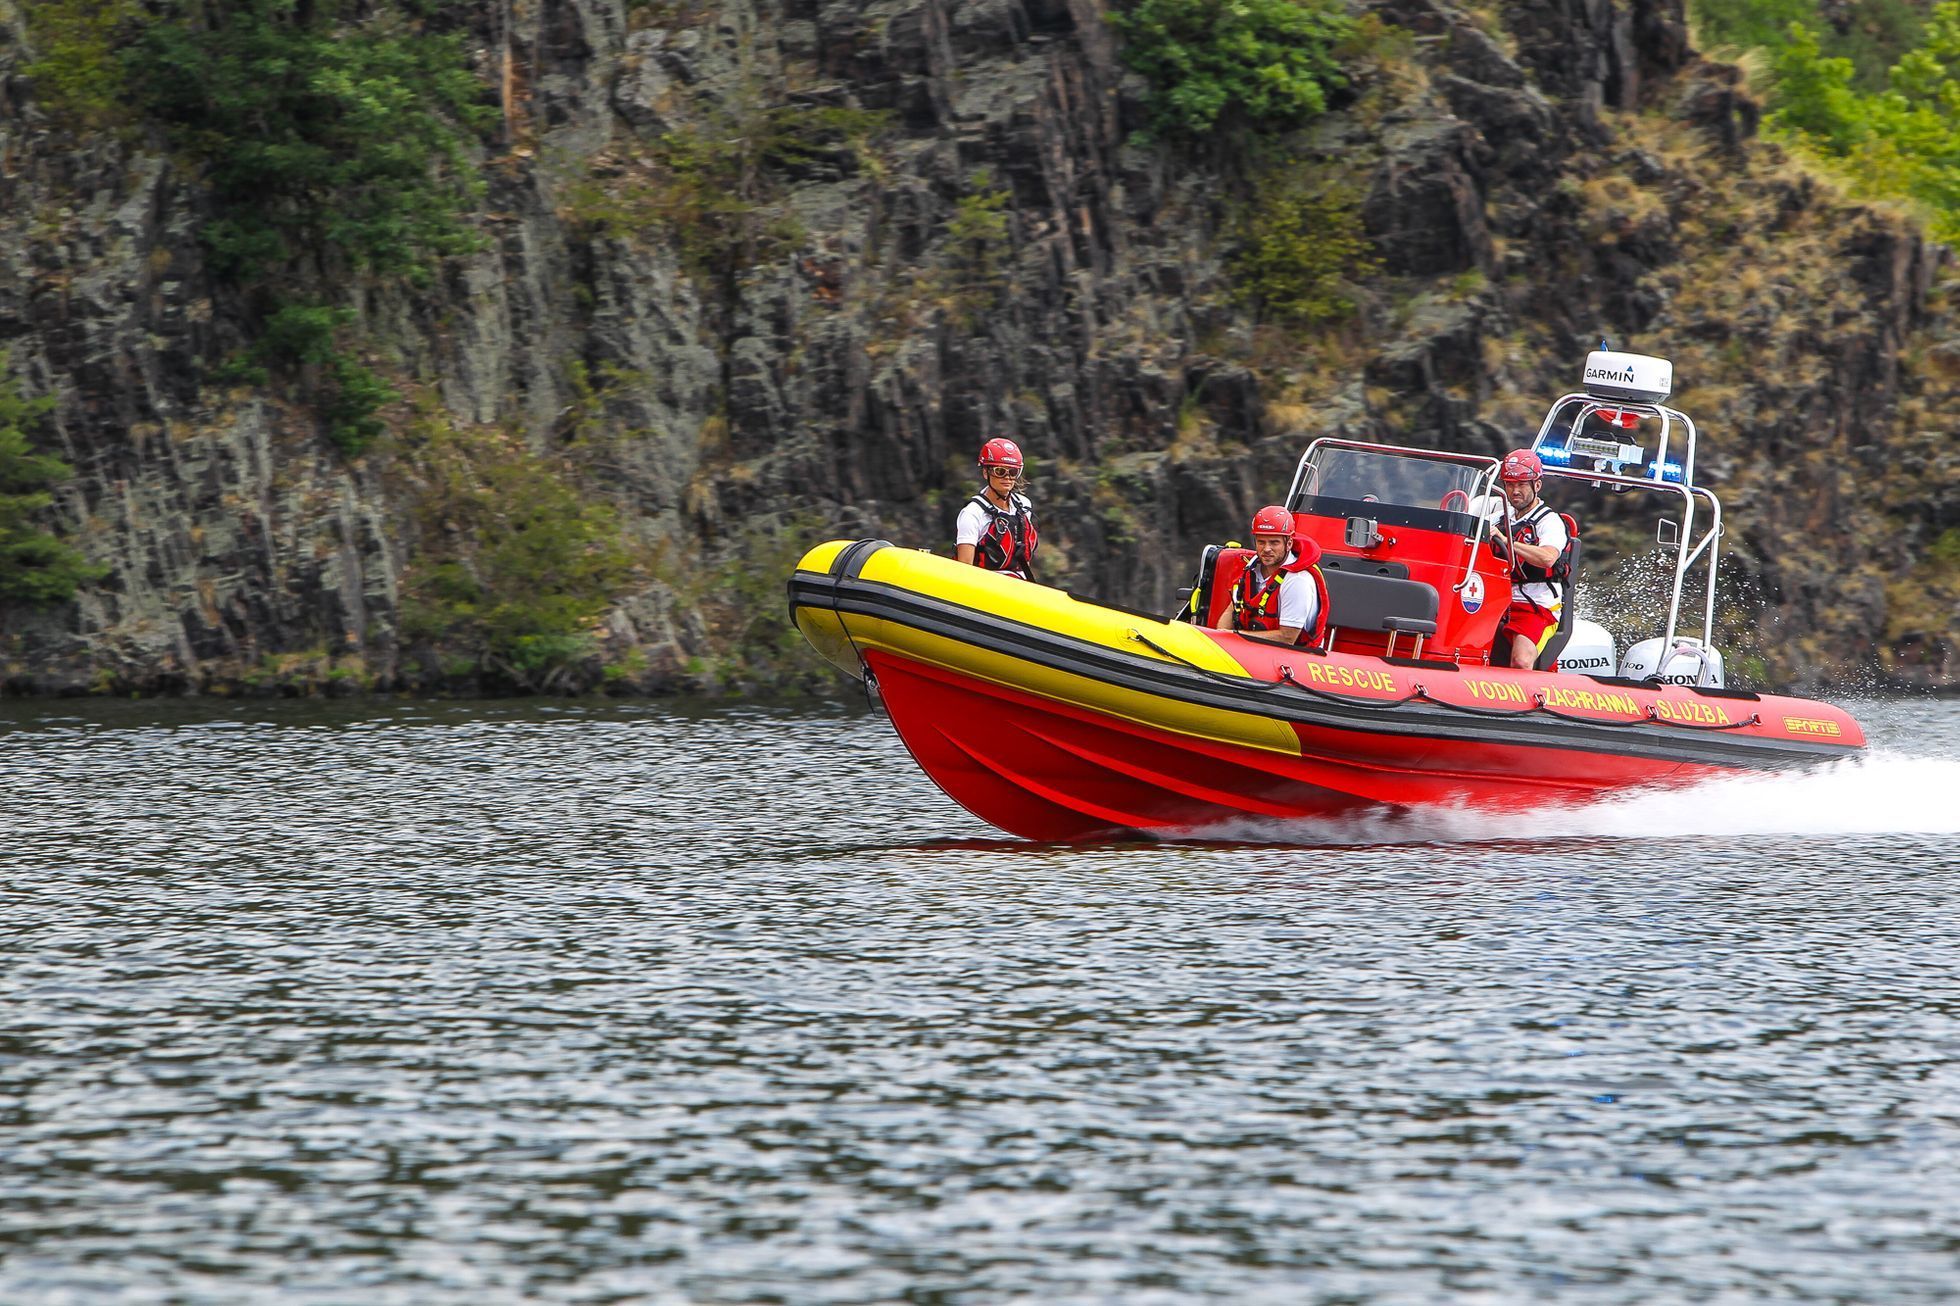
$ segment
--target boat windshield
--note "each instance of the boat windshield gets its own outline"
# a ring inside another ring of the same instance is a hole
[[[1429,459],[1375,450],[1324,447],[1316,450],[1306,472],[1294,510],[1346,516],[1361,511],[1351,505],[1379,504],[1399,508],[1466,514],[1488,469],[1477,465]],[[1461,529],[1463,523],[1439,520],[1432,525],[1442,529]],[[1433,524],[1411,520],[1409,524]]]

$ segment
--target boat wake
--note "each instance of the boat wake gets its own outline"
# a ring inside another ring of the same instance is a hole
[[[1877,751],[1803,772],[1737,774],[1679,788],[1661,788],[1593,800],[1561,814],[1556,824],[1560,838],[1653,840],[1657,838],[1960,834],[1960,759],[1918,757],[1899,752]],[[1515,842],[1523,830],[1518,814],[1459,808],[1428,808],[1342,818],[1286,821],[1251,819],[1165,837],[1172,841],[1237,842],[1330,846],[1437,843]]]

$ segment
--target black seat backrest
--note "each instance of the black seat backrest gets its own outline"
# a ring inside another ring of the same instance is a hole
[[[1436,588],[1426,583],[1339,569],[1322,568],[1330,603],[1329,626],[1378,631],[1387,631],[1386,618],[1402,618],[1434,622],[1438,612],[1439,598]]]
[[[1208,621],[1218,557],[1224,550],[1223,546],[1209,544],[1202,552],[1194,585],[1188,590],[1182,592],[1184,599],[1176,618],[1202,625]]]
[[[1567,527],[1568,537],[1566,560],[1568,571],[1562,583],[1563,605],[1560,616],[1560,624],[1533,664],[1533,670],[1547,671],[1555,669],[1558,658],[1570,640],[1576,620],[1578,579],[1582,547],[1581,536],[1575,520],[1569,514],[1561,514]]]
[[[1256,556],[1253,550],[1234,545],[1210,545],[1202,553],[1197,583],[1191,599],[1191,618],[1196,625],[1211,625],[1222,619],[1224,611],[1230,606],[1233,589],[1244,569]]]

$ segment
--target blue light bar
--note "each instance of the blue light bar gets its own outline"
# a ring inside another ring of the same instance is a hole
[[[1571,461],[1571,454],[1569,449],[1546,446],[1536,450],[1542,462],[1559,465],[1568,465]]]
[[[1679,463],[1668,461],[1655,463],[1650,469],[1650,475],[1655,479],[1675,483],[1682,483],[1684,467]]]

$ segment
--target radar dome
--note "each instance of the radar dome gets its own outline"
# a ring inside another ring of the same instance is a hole
[[[1669,360],[1648,356],[1601,350],[1588,354],[1584,376],[1585,391],[1592,397],[1626,402],[1656,404],[1667,398],[1672,387],[1672,365]]]

